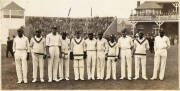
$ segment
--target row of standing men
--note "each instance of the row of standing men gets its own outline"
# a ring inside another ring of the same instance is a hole
[[[132,58],[134,55],[135,61],[135,76],[133,79],[139,79],[140,63],[142,68],[142,77],[144,80],[148,80],[146,73],[146,52],[149,48],[149,44],[147,40],[143,35],[144,35],[142,31],[139,32],[139,37],[133,40],[132,38],[126,35],[126,31],[122,31],[122,36],[116,41],[114,35],[111,35],[109,41],[103,38],[103,33],[100,32],[98,35],[98,39],[93,38],[93,33],[89,33],[86,40],[81,37],[81,32],[79,31],[76,32],[76,36],[70,40],[66,37],[66,33],[63,33],[62,36],[57,32],[57,28],[53,26],[52,32],[47,35],[46,38],[43,38],[40,30],[35,31],[35,36],[30,39],[30,44],[28,38],[23,35],[23,29],[21,28],[17,30],[17,35],[14,40],[13,44],[13,48],[15,59],[16,69],[18,81],[17,83],[28,83],[27,76],[27,60],[29,60],[30,51],[32,55],[33,71],[33,82],[37,82],[37,71],[39,65],[40,75],[40,81],[44,83],[44,59],[48,58],[48,82],[54,81],[58,82],[64,79],[69,81],[69,60],[73,60],[73,64],[75,80],[84,80],[84,60],[86,60],[87,68],[87,72],[88,80],[95,80],[95,68],[97,68],[97,79],[103,80],[104,78],[105,62],[107,62],[107,68],[106,76],[105,80],[110,80],[112,72],[112,79],[116,81],[116,63],[118,59],[121,59],[121,75],[120,79],[126,79],[126,64],[127,66],[127,79],[132,80]],[[167,53],[167,49],[170,47],[169,38],[165,36],[163,31],[160,31],[158,36],[155,38],[154,49],[155,53],[154,58],[154,68],[153,75],[151,81],[157,79],[157,73],[160,65],[160,70],[159,79],[162,80],[164,79],[164,74],[166,65]],[[65,68],[65,72],[63,72],[63,68]],[[58,74],[59,69],[59,75]]]

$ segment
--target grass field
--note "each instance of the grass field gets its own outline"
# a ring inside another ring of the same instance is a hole
[[[41,82],[35,83],[31,83],[32,79],[32,62],[30,59],[28,62],[28,79],[29,83],[27,84],[16,84],[17,80],[17,79],[14,62],[13,63],[13,58],[4,58],[6,57],[2,56],[2,89],[5,90],[31,90],[48,90],[46,89],[53,90],[60,90],[58,89],[65,90],[82,90],[86,89],[90,90],[94,89],[103,90],[141,90],[145,89],[149,90],[153,89],[160,90],[174,90],[179,89],[178,69],[178,46],[176,45],[174,46],[172,46],[168,51],[168,57],[167,61],[165,77],[164,81],[154,80],[155,81],[147,80],[149,81],[141,80],[134,80],[130,81],[126,80],[119,80],[120,74],[120,61],[118,61],[117,66],[117,76],[118,80],[114,81],[115,80],[110,80],[106,81],[102,80],[88,81],[90,80],[80,81],[75,81],[74,79],[74,75],[72,63],[73,63],[71,60],[70,65],[70,80],[68,81],[64,81],[49,83],[47,81],[47,59],[45,62],[45,78],[46,82],[44,83],[39,83]],[[147,60],[147,77],[150,78],[152,77],[153,69],[153,54],[148,53]],[[2,47],[2,51],[1,54],[4,55],[6,50],[5,47]],[[134,59],[133,61],[133,78],[134,76]],[[87,79],[86,69],[85,70],[85,79]],[[86,63],[85,66],[86,67]]]

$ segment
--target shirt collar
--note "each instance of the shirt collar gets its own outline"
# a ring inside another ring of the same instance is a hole
[[[88,38],[91,42],[92,40],[93,42],[94,38],[91,40]]]
[[[161,37],[161,36],[158,37],[163,38],[166,36]]]
[[[122,35],[122,38],[127,38],[127,36],[123,37]]]
[[[19,37],[20,36],[16,36],[19,38],[20,38],[20,39],[25,37],[24,36],[23,34],[21,38]]]
[[[114,42],[108,41],[112,44],[115,44],[116,42],[115,40]]]
[[[42,36],[39,37],[41,38],[39,38],[36,36],[34,37],[37,39],[38,39],[42,38]]]
[[[69,38],[65,37],[67,38],[65,39],[62,38],[63,41],[65,41]]]

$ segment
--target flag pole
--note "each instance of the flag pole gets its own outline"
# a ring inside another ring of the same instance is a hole
[[[70,28],[70,34],[71,32],[71,23],[69,15],[70,16],[71,11],[71,7],[70,6],[68,13],[67,17],[69,17],[67,19],[69,19],[69,24],[68,24]]]
[[[92,6],[91,8],[91,18],[92,16]]]
[[[90,23],[91,21],[90,25],[92,25],[93,21],[92,20],[92,16],[93,10],[92,12],[92,8],[91,6],[90,14],[91,18],[90,16]],[[91,32],[91,28],[90,26],[90,30]]]

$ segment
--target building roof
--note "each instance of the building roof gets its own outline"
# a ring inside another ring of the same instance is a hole
[[[26,10],[14,2],[12,0],[12,2],[8,4],[4,7],[1,9],[14,10]]]
[[[162,9],[164,7],[162,6],[157,2],[155,1],[145,1],[145,2],[141,4],[141,5],[136,8],[137,9]]]

